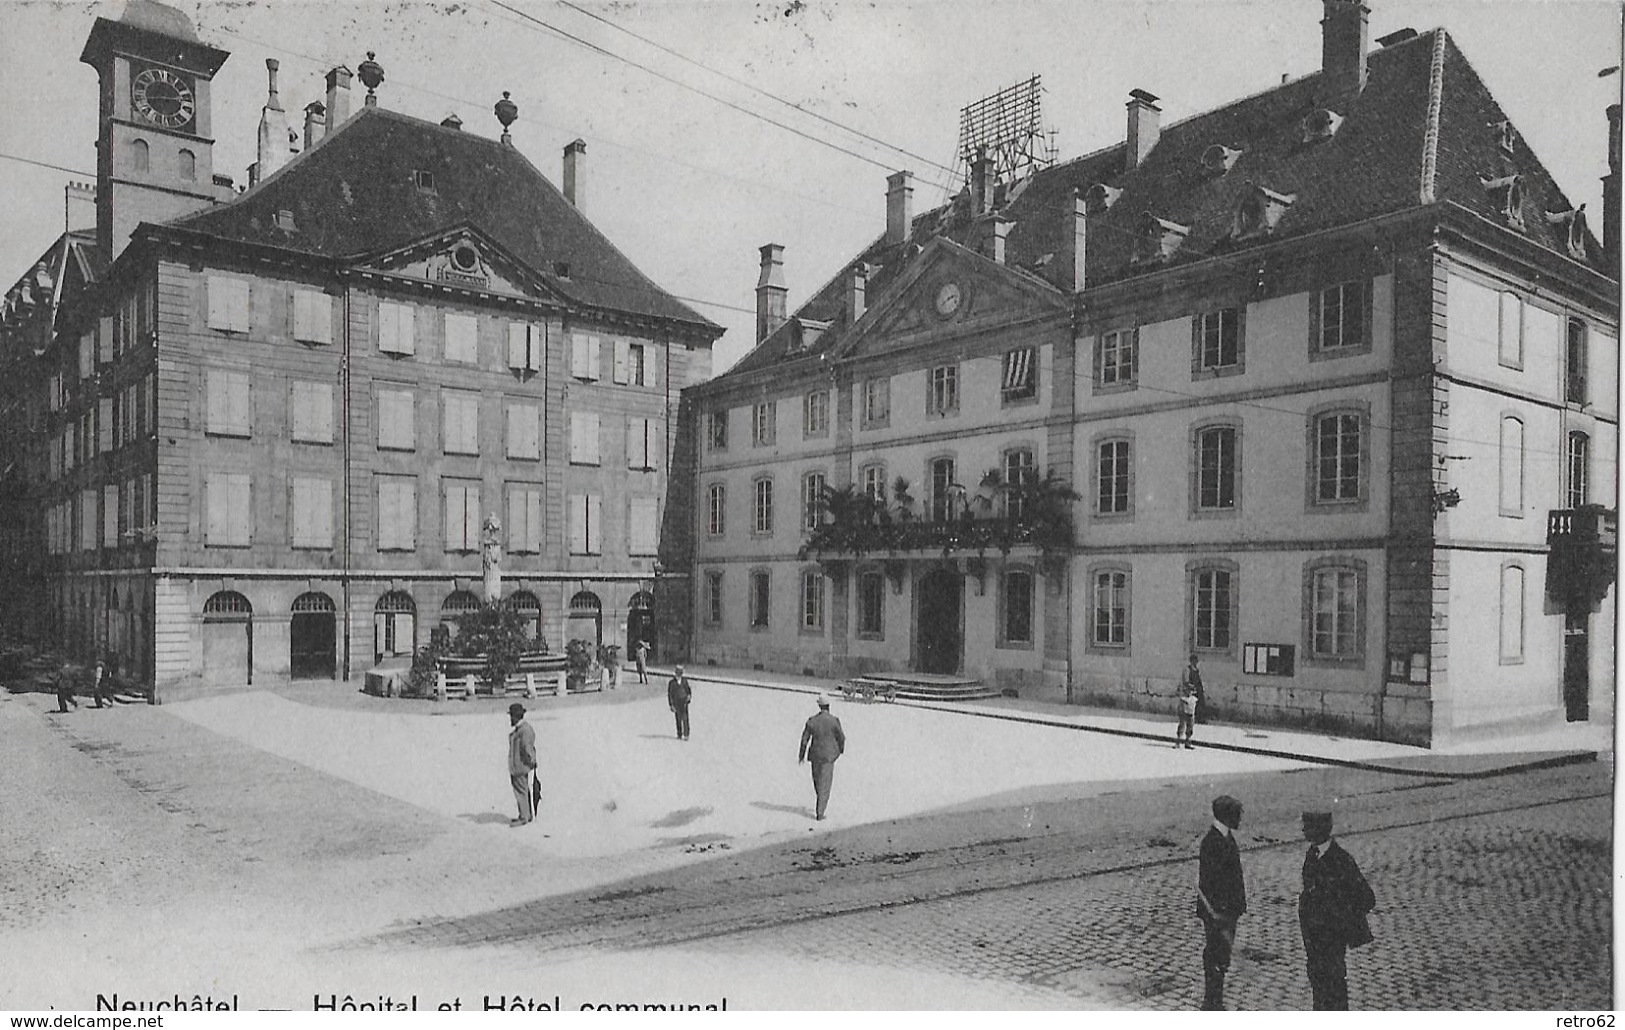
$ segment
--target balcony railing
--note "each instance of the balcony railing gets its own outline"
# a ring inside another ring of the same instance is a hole
[[[1070,547],[1073,529],[1070,517],[1030,517],[1016,518],[996,517],[963,517],[939,521],[900,521],[857,524],[823,523],[811,535],[803,549],[803,554],[826,559],[931,551],[945,555],[1009,551],[1016,546],[1033,546],[1046,552]]]

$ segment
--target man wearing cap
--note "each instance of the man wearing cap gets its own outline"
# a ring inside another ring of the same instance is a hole
[[[1245,886],[1239,850],[1234,834],[1241,821],[1242,805],[1237,799],[1224,794],[1211,802],[1213,822],[1200,845],[1197,914],[1204,924],[1205,940],[1203,953],[1204,999],[1201,1008],[1205,1010],[1222,1010],[1225,977],[1229,966],[1238,922],[1246,910]]]
[[[510,822],[511,826],[521,826],[529,823],[534,817],[531,780],[538,765],[535,746],[534,730],[524,719],[526,711],[523,705],[516,702],[509,706],[510,720],[512,728],[509,735],[509,755],[508,764],[511,782],[518,808],[518,817]]]
[[[1333,817],[1329,811],[1305,811],[1302,816],[1303,836],[1310,844],[1303,866],[1303,891],[1299,900],[1300,927],[1306,951],[1307,969],[1315,1010],[1347,1010],[1349,1006],[1346,965],[1346,947],[1359,947],[1373,940],[1366,915],[1375,907],[1375,896],[1352,856],[1332,838]]]
[[[818,712],[807,720],[800,742],[798,764],[812,759],[812,777],[816,798],[815,818],[823,821],[832,783],[834,762],[844,753],[845,736],[839,719],[829,712],[830,702],[827,696],[821,695],[817,698]]]
[[[668,681],[668,704],[675,717],[675,728],[678,739],[687,740],[690,734],[689,707],[692,696],[692,690],[686,678],[684,665],[676,665],[674,671],[674,676]]]

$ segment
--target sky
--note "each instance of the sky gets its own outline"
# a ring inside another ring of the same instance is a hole
[[[356,68],[371,50],[385,70],[381,106],[436,121],[456,112],[467,131],[495,137],[502,131],[491,109],[506,89],[520,108],[513,142],[551,181],[559,182],[563,147],[578,137],[588,143],[581,205],[591,220],[653,280],[728,330],[716,348],[715,370],[722,371],[752,347],[759,247],[782,244],[792,311],[884,229],[886,175],[901,168],[915,172],[915,212],[937,205],[964,181],[955,159],[960,108],[1037,74],[1043,80],[1043,118],[1062,161],[1122,141],[1128,92],[1139,87],[1160,97],[1165,125],[1319,69],[1321,4],[1315,0],[867,0],[863,2],[708,0],[462,0],[434,3],[369,0],[174,0],[207,43],[232,52],[214,84],[215,170],[245,183],[266,91],[265,57],[280,60],[279,92],[291,122],[324,93],[323,75],[336,64]],[[1619,100],[1621,52],[1620,4],[1606,0],[1369,0],[1371,40],[1402,28],[1446,27],[1574,204],[1586,204],[1601,235],[1601,176],[1607,173],[1605,107]],[[96,16],[118,17],[124,2],[0,1],[0,282],[13,283],[62,231],[64,183],[94,180],[97,81],[78,56]]]

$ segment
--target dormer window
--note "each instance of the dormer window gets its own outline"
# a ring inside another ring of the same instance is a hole
[[[1492,179],[1480,176],[1480,180],[1485,190],[1490,196],[1499,213],[1512,228],[1523,229],[1525,225],[1523,213],[1524,187],[1522,175],[1513,174]]]
[[[1546,218],[1549,224],[1560,225],[1564,227],[1566,249],[1569,256],[1582,261],[1587,260],[1586,237],[1587,229],[1583,203],[1579,208],[1558,212],[1546,211]]]
[[[1160,218],[1146,211],[1140,218],[1134,257],[1135,264],[1147,264],[1163,262],[1172,257],[1189,233],[1191,227]]]
[[[1085,209],[1087,214],[1092,215],[1102,214],[1110,209],[1122,192],[1119,188],[1111,187],[1103,183],[1096,183],[1085,192]]]
[[[1214,144],[1205,149],[1201,156],[1201,166],[1205,174],[1212,176],[1222,175],[1230,169],[1240,155],[1241,151],[1230,148],[1222,144]]]
[[[295,230],[296,226],[294,214],[291,210],[284,209],[278,211],[275,216],[275,224],[278,229],[287,232],[291,232]]]
[[[1322,108],[1312,112],[1302,121],[1302,142],[1306,144],[1329,139],[1335,135],[1344,117],[1329,109]]]
[[[556,261],[552,264],[555,276],[566,279],[570,278],[570,266],[568,262],[562,261]]]
[[[1231,237],[1237,241],[1271,234],[1281,218],[1294,202],[1297,195],[1279,193],[1262,186],[1249,184],[1250,188],[1239,204],[1234,216]]]
[[[1501,150],[1508,157],[1513,155],[1519,136],[1510,121],[1501,121],[1493,125],[1498,135],[1498,143]]]
[[[414,170],[413,175],[413,180],[417,188],[425,192],[436,192],[436,187],[434,175],[431,171],[423,170]]]

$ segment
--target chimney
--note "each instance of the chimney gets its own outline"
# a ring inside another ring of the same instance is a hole
[[[1609,148],[1608,152],[1609,174],[1602,179],[1603,189],[1603,240],[1605,252],[1605,267],[1609,275],[1617,280],[1620,276],[1621,222],[1621,125],[1622,109],[1620,104],[1613,104],[1606,110],[1609,123]]]
[[[1359,0],[1323,0],[1322,39],[1322,64],[1323,86],[1322,99],[1327,100],[1349,93],[1358,93],[1365,85],[1367,74],[1368,22],[1370,10]]]
[[[329,71],[326,76],[326,134],[332,134],[350,115],[350,86],[352,74],[348,68],[341,65]]]
[[[867,264],[860,262],[848,269],[845,293],[847,324],[852,326],[866,311],[866,285],[869,272]]]
[[[787,290],[782,263],[783,246],[776,244],[766,244],[759,249],[761,259],[759,280],[756,289],[756,342],[760,343],[786,321],[786,304]]]
[[[451,113],[439,123],[443,127],[457,131],[461,131],[463,122],[457,114]]]
[[[280,103],[277,84],[279,62],[273,58],[267,58],[265,62],[269,79],[267,100],[263,108],[258,130],[257,161],[257,177],[261,179],[268,177],[285,164],[289,155],[287,138],[289,130],[285,113]]]
[[[315,101],[305,106],[304,139],[304,147],[307,151],[322,139],[325,134],[326,127],[325,118],[325,106],[319,101]]]
[[[562,178],[564,195],[568,201],[579,208],[584,205],[583,183],[586,143],[578,138],[564,148]]]
[[[1160,108],[1156,104],[1158,97],[1140,89],[1133,89],[1127,104],[1127,126],[1125,164],[1125,171],[1138,167],[1148,155],[1158,141]]]
[[[912,225],[912,172],[904,170],[895,173],[887,178],[887,224],[885,242],[887,246],[899,245],[907,239]]]
[[[981,253],[1001,265],[1005,263],[1006,240],[1013,221],[1001,213],[993,213],[982,218],[978,223],[978,248]]]
[[[1085,287],[1086,253],[1086,213],[1087,207],[1082,190],[1074,186],[1069,193],[1070,203],[1063,207],[1062,244],[1058,262],[1059,286],[1064,290],[1076,293]]]
[[[976,156],[972,163],[970,172],[971,182],[972,216],[980,216],[990,211],[993,205],[996,182],[993,162],[987,155],[985,147],[978,147]]]

